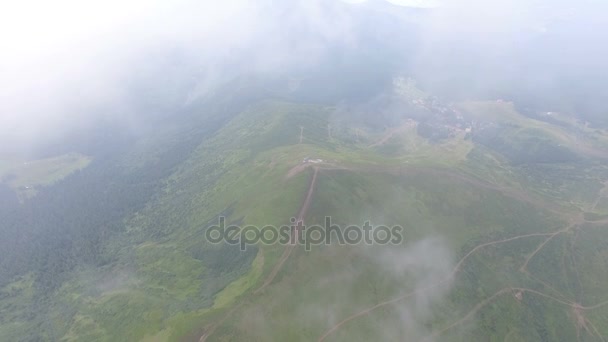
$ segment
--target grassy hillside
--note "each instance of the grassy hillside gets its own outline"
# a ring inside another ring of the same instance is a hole
[[[10,160],[0,161],[0,182],[6,184],[18,194],[20,198],[33,197],[36,193],[36,188],[51,185],[63,179],[71,174],[88,166],[91,161],[90,157],[74,153],[61,156],[30,161],[18,161]]]
[[[584,268],[592,257],[597,265],[605,265],[608,260],[602,255],[602,239],[596,236],[596,247],[585,246],[583,241],[600,232],[604,225],[599,218],[592,223],[583,218],[582,212],[596,206],[605,194],[598,185],[608,174],[601,163],[579,162],[586,155],[539,166],[550,172],[534,173],[530,165],[524,166],[502,158],[501,152],[480,145],[473,150],[461,135],[438,145],[428,144],[405,128],[371,149],[377,150],[392,144],[397,147],[386,158],[367,158],[368,149],[359,144],[351,149],[352,156],[336,160],[342,169],[337,171],[335,165],[320,168],[312,206],[306,218],[308,222],[321,224],[327,214],[344,227],[367,220],[384,225],[400,224],[406,228],[406,238],[402,246],[321,246],[308,253],[301,249],[294,252],[268,287],[243,299],[235,309],[203,326],[205,340],[302,340],[345,341],[379,339],[435,340],[456,341],[483,340],[538,341],[601,340],[608,328],[600,317],[606,314],[606,294],[593,284],[602,284],[604,272]],[[462,158],[453,151],[465,151]]]
[[[500,128],[469,138],[463,129],[437,141],[424,138],[406,112],[392,127],[370,126],[359,120],[345,121],[339,107],[265,100],[246,105],[202,139],[190,131],[192,148],[171,149],[172,129],[138,142],[120,161],[137,185],[140,175],[155,171],[159,180],[144,202],[123,213],[112,232],[100,236],[93,263],[78,263],[64,273],[64,279],[42,295],[37,270],[17,275],[0,289],[0,340],[125,341],[350,341],[354,340],[529,341],[601,341],[608,333],[604,266],[608,261],[605,251],[608,171],[604,164],[566,138],[568,133],[510,111],[494,121],[488,104],[465,104],[466,109]],[[341,227],[370,221],[373,225],[403,226],[403,241],[396,245],[320,245],[307,252],[302,246],[259,244],[240,251],[238,246],[208,243],[204,232],[222,216],[231,224],[264,226],[288,224],[299,212],[307,225],[322,224],[328,215]],[[537,163],[527,162],[558,144],[574,157]],[[127,181],[119,187],[128,193]]]

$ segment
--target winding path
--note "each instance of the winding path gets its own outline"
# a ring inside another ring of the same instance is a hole
[[[299,230],[295,229],[292,233],[292,240],[290,245],[286,246],[282,255],[275,267],[269,274],[261,287],[256,290],[253,294],[258,294],[274,281],[275,277],[281,270],[296,246],[298,246]],[[304,218],[310,206],[316,183],[319,168],[315,167],[312,176],[305,199],[302,204],[296,219],[296,224],[300,223],[304,223]]]
[[[269,285],[273,282],[276,276],[281,270],[286,262],[289,258],[294,248],[298,246],[299,231],[295,229],[292,233],[292,240],[290,244],[286,246],[281,257],[273,269],[266,278],[262,286],[253,292],[255,294],[259,294]],[[319,167],[314,167],[312,176],[308,188],[306,196],[300,208],[296,219],[296,223],[302,223],[310,207],[319,171]],[[203,335],[199,338],[199,342],[205,342],[216,330],[220,326],[237,310],[245,303],[242,301],[229,310],[219,321],[215,322],[205,329]]]
[[[579,226],[583,223],[600,224],[608,223],[608,219],[594,222],[586,221],[582,212],[569,212],[563,207],[540,198],[533,197],[523,190],[514,189],[500,186],[463,174],[454,171],[412,167],[378,167],[374,166],[358,167],[314,166],[312,175],[306,195],[298,212],[296,223],[303,221],[311,205],[318,174],[322,170],[346,170],[368,172],[382,172],[403,174],[421,172],[463,181],[485,189],[495,190],[510,198],[544,209],[562,218],[568,218],[570,222],[568,226],[557,231],[544,233],[527,234],[481,244],[475,247],[462,258],[455,266],[451,273],[442,281],[433,285],[385,301],[357,312],[339,322],[327,330],[318,338],[319,342],[324,341],[347,324],[378,309],[407,299],[423,291],[445,285],[458,275],[464,263],[475,253],[483,248],[531,237],[546,237],[526,259],[519,271],[529,275],[527,268],[528,263],[550,241],[558,235],[569,231]],[[477,312],[495,299],[506,293],[517,291],[531,293],[557,302],[570,307],[577,312],[588,310],[594,310],[608,305],[608,301],[597,305],[584,307],[577,303],[551,296],[535,290],[520,288],[504,288],[475,306],[473,310],[456,322],[443,329],[433,333],[424,340],[437,336],[471,318]],[[260,287],[254,291],[254,295],[264,291],[275,279],[298,244],[299,231],[292,231],[293,239],[289,245],[285,247],[283,253]],[[207,328],[205,333],[198,341],[203,342],[214,333],[215,329],[226,321],[244,303],[243,301],[227,312],[224,317]],[[289,178],[308,168],[298,165],[288,174]],[[592,324],[581,313],[580,318],[595,330],[597,336],[604,340]],[[554,291],[562,297],[567,298],[549,286]]]
[[[526,268],[530,261],[550,241],[558,235],[568,232],[584,223],[599,224],[608,223],[608,219],[594,222],[586,220],[583,213],[570,214],[570,223],[567,227],[551,233],[542,233],[521,235],[478,245],[463,257],[456,265],[451,273],[442,281],[431,286],[416,290],[393,299],[385,301],[369,308],[360,311],[346,318],[326,331],[319,337],[318,341],[322,342],[349,323],[378,309],[404,300],[423,291],[445,285],[458,274],[466,260],[473,254],[482,248],[525,238],[547,236],[526,259],[519,271],[531,276]],[[514,291],[526,292],[540,296],[570,307],[576,313],[577,321],[592,327],[594,334],[603,341],[606,341],[593,324],[583,315],[580,311],[594,310],[608,305],[608,301],[592,306],[583,306],[573,301],[563,300],[532,289],[520,288],[504,288],[478,304],[467,314],[459,320],[443,329],[432,333],[421,341],[425,341],[438,336],[467,320],[484,307],[503,294]],[[518,191],[485,184],[481,181],[473,180],[466,176],[458,175],[458,177],[468,181],[473,181],[476,185],[497,190],[510,196],[521,199],[554,213],[559,213],[560,218],[565,215],[556,206],[540,200],[531,198],[525,193]],[[549,285],[541,281],[543,285],[557,292],[561,297],[567,298]],[[598,196],[604,196],[603,190]],[[451,172],[449,176],[455,176]],[[577,322],[577,332],[579,327]]]

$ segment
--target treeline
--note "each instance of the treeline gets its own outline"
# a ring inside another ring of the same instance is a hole
[[[245,85],[233,91],[232,84],[223,89],[213,99],[198,102],[172,116],[166,116],[146,124],[144,136],[122,138],[114,141],[94,140],[84,145],[89,153],[93,153],[94,161],[85,169],[75,173],[57,184],[40,190],[37,195],[20,205],[13,191],[5,186],[0,186],[0,288],[12,281],[16,276],[32,272],[37,295],[44,296],[53,292],[68,278],[71,271],[79,265],[100,266],[112,262],[115,256],[104,252],[104,246],[109,239],[124,230],[124,220],[143,208],[150,199],[163,188],[165,179],[173,173],[176,167],[188,158],[192,151],[250,103],[260,98],[261,92]],[[112,132],[98,132],[92,139],[118,135]],[[142,165],[134,165],[133,158],[144,161]],[[63,148],[75,148],[71,145]]]

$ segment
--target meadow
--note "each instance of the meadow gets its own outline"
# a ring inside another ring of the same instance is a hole
[[[101,251],[108,261],[98,268],[79,267],[48,298],[34,298],[32,275],[23,275],[0,290],[0,337],[13,341],[27,329],[39,329],[43,340],[82,341],[324,341],[383,340],[442,341],[601,341],[608,333],[605,285],[608,276],[602,266],[608,263],[606,225],[608,171],[601,160],[597,162],[566,137],[568,132],[518,114],[513,108],[498,107],[501,127],[493,141],[481,135],[468,140],[463,132],[434,143],[420,136],[412,123],[404,117],[395,130],[370,127],[356,120],[345,124],[335,107],[280,101],[261,101],[242,110],[200,145],[163,180],[162,190],[123,222],[125,227],[108,240]],[[231,224],[264,226],[285,224],[299,213],[312,186],[312,200],[303,217],[306,224],[322,224],[327,216],[344,228],[350,224],[402,225],[405,229],[403,244],[392,246],[343,245],[315,246],[309,253],[299,246],[259,245],[242,252],[235,246],[209,244],[204,231],[222,215]],[[87,165],[89,160],[79,155],[36,162],[9,182],[17,187],[27,184],[48,184]],[[531,158],[561,144],[577,158],[531,163]],[[49,309],[45,320],[32,320],[28,305],[43,300]],[[465,103],[462,108],[478,116],[498,109],[486,103]],[[17,166],[3,167],[3,175]],[[306,162],[307,158],[322,160],[317,163]],[[134,168],[147,164],[136,160]]]

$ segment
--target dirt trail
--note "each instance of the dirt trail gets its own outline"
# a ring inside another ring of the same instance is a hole
[[[305,163],[302,163],[297,165],[288,171],[287,175],[285,176],[285,180],[287,180],[297,175],[306,169],[309,165]]]
[[[292,240],[290,245],[286,246],[282,255],[275,267],[268,276],[261,287],[257,289],[254,293],[257,294],[264,290],[267,286],[271,284],[276,276],[282,268],[294,249],[298,244],[299,232],[296,227],[296,230],[292,231]],[[319,169],[320,168],[314,167],[313,175],[309,184],[307,194],[298,213],[296,220],[296,224],[301,222],[303,224],[303,220],[310,206],[313,195]]]
[[[451,171],[443,170],[426,170],[426,172],[430,172],[445,177],[449,177],[453,179],[457,179],[485,189],[493,190],[497,191],[510,198],[536,206],[546,210],[554,214],[559,217],[569,220],[572,220],[573,215],[579,215],[581,212],[575,212],[558,204],[546,200],[540,197],[534,196],[527,192],[519,189],[497,185],[466,175]]]
[[[607,181],[603,183],[604,187],[600,190],[599,194],[596,200],[593,204],[591,208],[591,211],[596,211],[603,198],[607,196],[608,192],[608,181]]]
[[[606,341],[602,335],[600,334],[598,330],[595,326],[591,321],[587,320],[587,325],[588,323],[590,327],[591,326],[595,334],[602,342],[606,342]]]
[[[314,164],[307,162],[303,162],[290,169],[284,179],[287,180],[299,174],[305,170],[310,167],[315,168],[319,170],[329,171],[334,170],[353,170],[352,168],[342,167],[330,162],[325,162]]]
[[[505,196],[543,209],[563,219],[571,221],[574,215],[581,215],[580,211],[576,212],[571,208],[567,208],[560,205],[532,195],[523,190],[497,185],[488,182],[456,171],[435,169],[437,168],[411,166],[407,165],[393,166],[388,166],[370,165],[366,166],[356,165],[343,166],[337,165],[323,165],[316,167],[322,170],[345,170],[361,172],[371,172],[386,173],[396,175],[421,174],[432,175],[442,179],[451,179],[461,181],[480,188],[497,191]],[[298,164],[289,171],[286,179],[293,177],[306,169],[310,165],[306,164]],[[575,222],[582,223],[584,219],[577,217]],[[597,221],[594,223],[601,223],[608,222],[608,219],[601,221]]]
[[[372,144],[367,147],[371,148],[383,145],[389,141],[392,137],[412,127],[412,124],[408,123],[405,124],[401,126],[389,129],[384,135],[384,136],[377,141]]]
[[[391,300],[385,301],[367,309],[365,309],[347,318],[335,325],[324,333],[318,340],[319,342],[323,341],[342,327],[355,319],[368,314],[376,310],[385,306],[399,302],[423,291],[435,288],[446,284],[459,273],[464,262],[473,254],[480,249],[486,247],[509,242],[523,238],[539,236],[549,236],[555,233],[538,233],[536,234],[528,234],[482,244],[474,248],[461,259],[456,265],[451,273],[442,281],[428,287],[416,290]]]
[[[261,287],[254,291],[254,295],[263,291],[267,286],[271,284],[276,276],[280,271],[296,246],[298,245],[298,241],[299,231],[292,231],[292,237],[294,239],[290,245],[286,246],[281,257],[265,280]],[[308,188],[306,196],[298,212],[296,222],[302,222],[310,207],[317,179],[319,168],[313,167],[313,173]],[[210,325],[198,340],[200,342],[205,342],[215,331],[221,325],[237,310],[245,303],[242,301],[232,308],[218,321]]]
[[[308,211],[309,210],[317,179],[318,174],[320,169],[317,167],[312,168],[314,169],[313,173],[308,189],[307,194],[303,203],[298,213],[297,220],[303,222],[304,218]]]
[[[442,334],[472,318],[476,313],[499,297],[507,293],[516,293],[515,297],[521,302],[521,298],[517,298],[517,294],[530,293],[555,301],[572,309],[575,314],[577,326],[581,324],[585,326],[590,323],[581,312],[584,308],[573,302],[564,301],[535,290],[524,288],[518,288],[508,287],[500,290],[491,296],[479,303],[469,312],[459,320],[444,328],[422,339],[421,341],[434,340]],[[591,332],[587,329],[590,334]]]
[[[353,171],[370,172],[378,172],[396,175],[419,174],[432,175],[443,179],[447,178],[464,182],[480,188],[497,191],[501,193],[505,196],[546,210],[563,219],[571,220],[573,215],[577,215],[581,212],[574,212],[572,208],[566,208],[560,205],[532,195],[523,190],[497,185],[488,182],[457,171],[439,169],[428,167],[421,167],[405,165],[395,166],[388,166],[370,165],[368,166],[352,166],[341,168]]]
[[[343,320],[326,331],[318,340],[320,342],[324,341],[331,335],[348,323],[362,316],[364,316],[376,310],[386,306],[392,304],[402,301],[420,292],[444,285],[457,275],[461,271],[462,266],[469,257],[482,248],[508,242],[529,237],[540,236],[551,236],[556,233],[539,233],[537,234],[530,234],[517,236],[510,238],[481,244],[474,248],[461,259],[456,265],[450,274],[443,280],[431,286],[413,291],[400,297],[378,304],[372,307],[361,311]],[[459,322],[463,322],[468,317],[480,309],[476,307],[476,309]],[[449,326],[446,330],[455,326],[459,323]],[[502,292],[498,291],[500,292],[490,298],[494,298]],[[488,299],[480,304],[485,305]]]
[[[530,237],[547,237],[526,260],[520,271],[528,273],[526,267],[530,260],[555,236],[573,229],[585,221],[582,213],[567,212],[564,207],[547,201],[541,198],[536,198],[522,190],[498,186],[470,176],[453,171],[413,167],[383,167],[379,166],[357,167],[340,167],[334,165],[330,166],[313,166],[313,172],[306,196],[297,215],[297,222],[302,222],[311,204],[319,170],[345,170],[369,172],[378,172],[402,174],[407,173],[425,173],[458,180],[483,188],[498,191],[508,197],[542,208],[559,216],[570,220],[571,225],[556,232],[528,234],[482,244],[475,247],[458,262],[449,276],[442,281],[431,286],[408,293],[396,298],[385,301],[351,315],[326,331],[317,341],[321,342],[348,323],[358,318],[369,314],[378,309],[404,300],[422,291],[445,285],[459,273],[464,263],[469,257],[482,248]],[[448,330],[469,318],[494,299],[509,291],[517,290],[536,294],[582,310],[591,310],[608,305],[608,302],[589,307],[584,307],[572,302],[565,301],[534,290],[517,288],[508,288],[500,291],[477,305],[474,310],[457,322],[451,325],[442,331]],[[290,256],[298,242],[298,231],[293,232],[295,238],[290,245],[286,246],[281,257],[267,277],[261,287],[254,291],[254,294],[258,294],[271,284]],[[223,319],[212,325],[199,341],[203,342],[236,310],[244,303],[242,302],[229,311]],[[300,164],[290,170],[286,178],[290,178],[305,170],[310,165]],[[379,141],[380,144],[386,142],[395,132],[391,132],[389,136],[385,136],[386,141]],[[603,221],[591,222],[597,224],[608,223],[608,219]],[[303,138],[303,127],[301,127],[300,142]],[[572,219],[575,214],[576,219]]]
[[[462,319],[439,331],[434,333],[423,340],[423,341],[431,337],[436,337],[457,326],[473,316],[477,312],[482,308],[487,305],[501,295],[507,292],[516,291],[520,293],[528,293],[537,295],[556,302],[565,306],[568,306],[572,311],[575,318],[575,324],[578,329],[583,328],[590,334],[594,334],[603,341],[606,341],[603,337],[593,325],[584,315],[583,311],[591,310],[592,308],[588,307],[584,307],[577,303],[570,301],[565,301],[551,296],[536,290],[524,288],[506,288],[497,292],[497,293],[480,303]],[[590,325],[595,332],[592,333],[588,328]]]
[[[546,210],[562,218],[571,219],[571,214],[564,211],[564,208],[559,205],[547,201],[539,197],[534,197],[530,194],[522,190],[496,185],[465,175],[454,172],[440,170],[434,173],[444,177],[449,177],[453,179],[457,179],[479,187],[500,192],[505,196]]]
[[[543,208],[560,216],[569,218],[570,225],[553,233],[542,233],[522,235],[510,238],[482,244],[475,247],[458,262],[450,275],[442,281],[429,287],[417,290],[358,312],[346,318],[326,331],[317,341],[321,342],[348,323],[360,317],[367,315],[380,308],[406,299],[422,291],[440,286],[445,284],[457,275],[465,261],[479,249],[524,238],[539,236],[548,236],[527,258],[524,264],[520,267],[519,271],[531,276],[527,269],[530,260],[554,238],[558,235],[569,231],[588,221],[584,218],[584,213],[570,214],[564,213],[560,208],[541,199],[533,199],[527,194],[517,190],[504,188],[465,176],[449,172],[446,175],[467,181],[479,186],[500,191],[504,194]],[[583,316],[582,311],[587,310],[593,310],[608,305],[608,301],[592,306],[585,307],[573,301],[563,300],[532,289],[520,288],[505,288],[480,303],[470,312],[458,321],[424,339],[426,340],[437,336],[467,320],[482,308],[501,295],[510,291],[515,291],[532,293],[571,307],[576,314],[577,327],[582,322],[588,331],[587,325],[591,326],[595,333],[602,341],[606,341],[592,323]],[[566,297],[547,284],[541,281],[541,283],[554,291],[564,298]],[[608,223],[608,219],[590,223],[600,224]],[[605,195],[602,190],[596,203]],[[437,170],[427,170],[432,172]]]
[[[420,341],[429,341],[427,340],[435,341],[435,339],[447,331],[459,325],[468,320],[480,310],[498,297],[513,290],[509,288],[504,288],[488,298],[478,304],[468,313],[459,320],[455,322],[449,326],[426,337]]]
[[[208,328],[206,330],[204,334],[199,338],[199,342],[204,342],[214,333],[217,328],[218,327],[222,325],[232,314],[242,306],[244,302],[240,302],[240,303],[236,305],[228,311],[224,317],[218,321],[214,323]]]
[[[527,267],[529,263],[540,250],[542,250],[545,246],[548,243],[558,235],[569,231],[579,225],[577,224],[579,223],[574,223],[569,226],[565,228],[550,235],[547,239],[537,246],[537,247],[526,259],[524,263],[520,268],[519,271],[528,274]]]
[[[331,335],[348,323],[358,318],[369,314],[378,309],[404,300],[422,291],[438,287],[447,283],[457,275],[468,258],[477,251],[482,248],[499,244],[505,243],[524,238],[533,237],[547,236],[548,238],[540,244],[538,248],[527,259],[525,265],[546,245],[546,243],[559,234],[563,233],[577,226],[582,218],[582,214],[572,224],[565,228],[553,233],[542,233],[522,235],[514,237],[482,244],[475,247],[458,262],[449,276],[442,281],[429,287],[417,290],[393,299],[378,304],[372,307],[365,309],[354,314],[335,325],[325,332],[318,340],[320,342],[324,341]],[[608,301],[594,306],[584,307],[577,303],[571,302],[556,298],[538,291],[522,288],[510,288],[504,289],[477,305],[472,312],[468,314],[462,319],[439,332],[440,334],[452,328],[465,321],[494,299],[503,294],[508,290],[533,293],[571,307],[575,307],[579,310],[593,310],[608,305]],[[527,272],[524,266],[519,270]],[[439,334],[435,333],[429,337]],[[586,321],[590,324],[592,322]],[[598,333],[599,337],[603,339]]]

